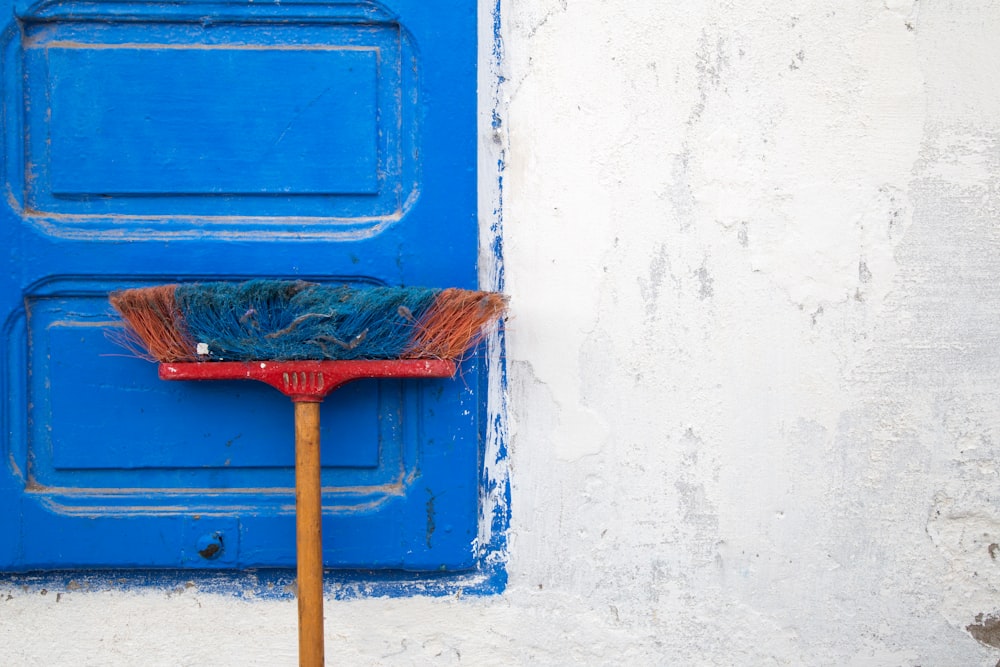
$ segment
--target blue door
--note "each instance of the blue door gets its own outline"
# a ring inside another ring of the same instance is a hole
[[[339,283],[475,287],[477,246],[475,179],[475,6],[469,2],[329,2],[269,3],[17,2],[3,1],[3,198],[0,214],[0,319],[3,329],[2,458],[0,462],[0,570],[87,568],[220,568],[287,567],[294,563],[292,406],[269,387],[247,383],[167,383],[157,380],[155,366],[110,343],[107,292],[119,288],[204,279],[292,278]],[[328,567],[460,571],[476,564],[482,388],[479,358],[471,357],[456,380],[361,381],[333,393],[323,406],[324,557]]]

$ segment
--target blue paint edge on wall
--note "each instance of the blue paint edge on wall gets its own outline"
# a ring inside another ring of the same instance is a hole
[[[502,594],[507,584],[507,537],[511,516],[511,491],[509,475],[491,480],[485,461],[481,468],[481,493],[499,499],[483,520],[491,523],[489,543],[480,545],[477,569],[456,573],[415,573],[395,571],[330,571],[325,574],[324,591],[326,597],[336,600],[362,598],[427,596],[436,597],[471,595],[485,596]],[[20,588],[25,593],[127,591],[158,589],[171,592],[191,589],[247,600],[279,600],[295,598],[295,569],[260,569],[235,572],[204,570],[83,570],[0,574],[0,589]],[[489,370],[497,375],[501,397],[500,413],[485,427],[493,430],[498,441],[496,464],[506,467],[507,452],[506,400],[508,381],[505,357],[505,336],[502,326],[492,343],[501,351],[497,365]],[[497,163],[496,181],[497,197],[490,232],[492,236],[490,246],[496,265],[493,289],[504,291],[502,230],[503,214],[503,176],[506,150],[502,146]],[[491,123],[493,131],[500,130],[501,88],[504,79],[500,71],[503,56],[501,0],[495,0],[492,10],[492,62],[495,84]]]

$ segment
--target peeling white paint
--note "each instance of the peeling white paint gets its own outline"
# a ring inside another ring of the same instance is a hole
[[[482,284],[505,287],[512,299],[506,354],[510,390],[493,383],[485,476],[512,488],[507,591],[501,596],[355,600],[327,604],[327,655],[345,664],[908,665],[996,665],[1000,650],[979,642],[968,628],[1000,613],[1000,433],[1000,42],[1000,6],[982,2],[886,0],[880,3],[582,2],[575,0],[522,0],[504,3],[503,64],[492,63],[491,5],[482,5],[481,143]],[[294,606],[291,602],[235,600],[194,588],[176,591],[112,592],[0,590],[0,640],[5,664],[295,664]],[[484,504],[480,544],[494,538],[488,518],[508,501],[497,493]],[[492,242],[501,231],[506,263],[496,263]],[[502,212],[495,167],[505,160]]]

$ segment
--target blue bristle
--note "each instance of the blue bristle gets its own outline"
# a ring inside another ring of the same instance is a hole
[[[277,280],[254,280],[243,283],[218,282],[180,285],[176,291],[176,301],[194,342],[207,344],[208,358],[218,360],[391,359],[400,357],[409,342],[414,324],[431,305],[440,290],[427,288],[374,287],[356,288]]]

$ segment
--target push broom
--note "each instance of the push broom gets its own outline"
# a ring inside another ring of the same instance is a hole
[[[487,327],[505,312],[506,298],[496,293],[451,289],[329,286],[301,281],[255,280],[241,283],[217,282],[159,286],[118,291],[109,300],[125,321],[121,342],[139,355],[159,362],[159,378],[166,380],[222,380],[247,379],[265,382],[289,397],[294,404],[299,655],[301,667],[317,667],[324,664],[323,606],[319,406],[328,393],[345,383],[362,378],[412,378],[449,377],[455,374],[457,360],[482,338]]]

